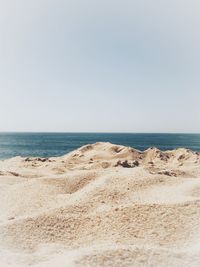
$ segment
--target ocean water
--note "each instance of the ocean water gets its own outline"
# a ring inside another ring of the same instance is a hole
[[[162,150],[169,150],[180,147],[188,148],[200,152],[200,134],[158,134],[112,133],[0,133],[0,159],[4,159],[17,156],[31,157],[29,156],[44,157],[59,156],[67,153],[86,144],[102,141],[103,142],[110,142],[115,144],[119,144],[132,147],[143,151],[144,150],[150,147],[156,147]]]

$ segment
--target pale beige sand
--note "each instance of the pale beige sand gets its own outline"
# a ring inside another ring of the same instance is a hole
[[[54,266],[138,266],[200,266],[200,154],[184,149],[162,152],[154,148],[149,149],[143,153],[131,148],[105,143],[97,143],[85,146],[62,157],[46,159],[18,157],[0,162],[0,266],[31,266],[35,267]]]

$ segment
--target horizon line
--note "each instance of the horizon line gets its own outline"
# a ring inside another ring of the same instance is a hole
[[[0,131],[0,134],[69,134],[90,134],[200,134],[200,132],[133,132],[129,131],[125,132],[115,131],[114,132],[110,131],[98,131],[77,131]]]

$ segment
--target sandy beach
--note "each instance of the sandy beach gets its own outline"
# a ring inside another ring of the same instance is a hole
[[[200,266],[200,154],[184,148],[163,152],[155,148],[150,148],[143,152],[127,147],[106,143],[97,143],[84,146],[64,156],[55,158],[27,158],[17,157],[6,160],[0,162],[0,252],[1,266],[21,267],[30,266],[36,267],[57,266],[93,267],[100,266],[133,266],[137,267],[144,266]]]

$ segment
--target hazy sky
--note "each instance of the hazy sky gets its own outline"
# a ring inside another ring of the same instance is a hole
[[[148,132],[200,132],[200,0],[195,0],[134,0],[14,0],[0,0],[0,131],[89,131]]]

